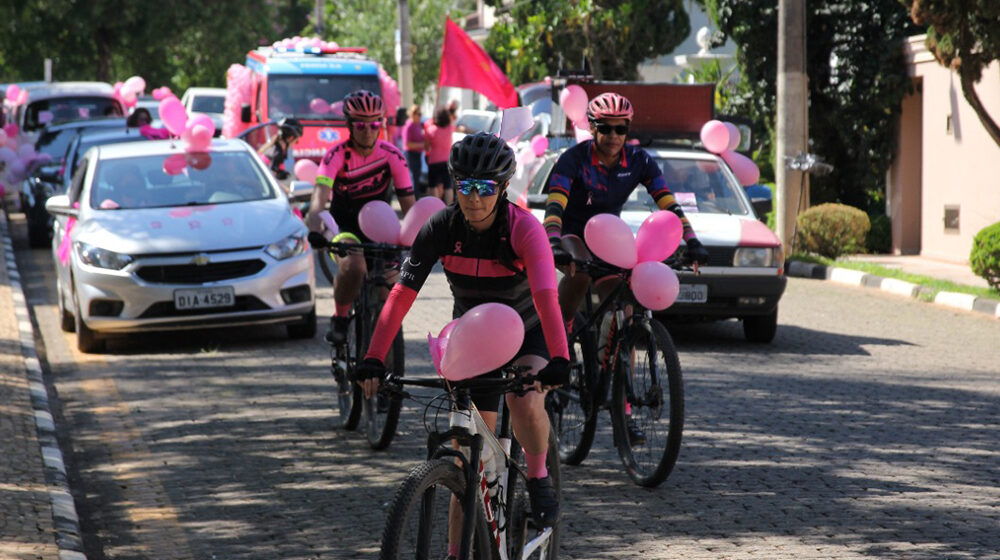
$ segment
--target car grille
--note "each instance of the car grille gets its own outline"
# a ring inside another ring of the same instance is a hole
[[[708,266],[722,266],[729,267],[733,266],[733,260],[735,252],[735,248],[729,247],[724,247],[704,246],[709,254],[709,259]],[[678,258],[682,258],[687,250],[683,247],[679,247],[672,257]]]
[[[234,306],[215,308],[177,310],[173,301],[163,301],[153,304],[140,315],[141,319],[181,317],[218,313],[226,313],[267,310],[271,308],[255,296],[236,296]]]
[[[253,275],[262,270],[266,265],[261,259],[246,260],[209,263],[205,265],[192,264],[143,266],[135,273],[143,280],[153,283],[198,284],[225,280]]]

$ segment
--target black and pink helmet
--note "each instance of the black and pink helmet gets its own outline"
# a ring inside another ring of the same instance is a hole
[[[633,109],[631,104],[628,99],[614,92],[606,92],[595,97],[589,102],[587,110],[587,117],[590,122],[594,122],[604,119],[614,119],[619,118],[631,121],[633,117]]]
[[[367,90],[357,90],[348,94],[343,101],[343,113],[348,120],[353,120],[373,118],[382,118],[384,115],[384,110],[382,98],[379,95]]]

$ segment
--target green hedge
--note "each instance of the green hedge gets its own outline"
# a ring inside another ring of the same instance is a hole
[[[974,273],[986,279],[990,286],[1000,293],[1000,221],[979,231],[974,238],[973,245],[970,255],[970,264]]]
[[[800,214],[797,219],[797,230],[796,243],[799,249],[833,259],[845,254],[861,253],[865,251],[866,238],[871,226],[868,216],[863,211],[846,205],[834,203],[827,203],[812,207]]]

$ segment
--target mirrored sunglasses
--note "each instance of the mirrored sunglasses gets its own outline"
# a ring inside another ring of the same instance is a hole
[[[604,135],[608,135],[613,131],[620,136],[625,136],[629,131],[629,125],[614,125],[599,123],[596,127],[597,132]]]
[[[352,122],[352,126],[356,131],[361,132],[365,130],[366,128],[373,131],[379,130],[381,127],[381,123],[377,121],[373,122]]]
[[[497,181],[482,179],[463,179],[456,181],[456,185],[459,192],[464,195],[471,195],[474,190],[481,197],[492,196],[496,194],[498,185]]]

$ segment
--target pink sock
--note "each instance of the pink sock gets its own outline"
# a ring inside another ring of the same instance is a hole
[[[547,452],[546,450],[539,454],[532,454],[525,451],[524,454],[527,465],[527,476],[529,479],[538,478],[544,478],[549,475],[545,463]]]
[[[345,305],[335,301],[335,316],[344,317],[348,316],[350,310],[353,305],[349,303]]]
[[[460,551],[460,547],[458,544],[448,543],[448,556],[452,556],[456,558],[459,556]]]
[[[625,412],[627,416],[630,416],[631,414],[631,407],[630,403],[626,402],[625,405]]]
[[[565,321],[565,325],[566,327],[567,333],[572,333],[573,329],[573,326],[575,317],[573,318],[569,318],[571,319]]]

